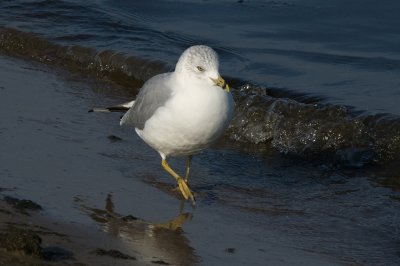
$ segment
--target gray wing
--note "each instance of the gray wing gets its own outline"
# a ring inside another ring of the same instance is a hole
[[[166,101],[170,98],[172,91],[168,83],[170,77],[172,73],[166,73],[155,76],[146,82],[140,91],[136,99],[134,104],[122,118],[120,124],[123,125],[131,125],[137,128],[142,130],[146,122],[156,111],[160,107],[164,105]]]

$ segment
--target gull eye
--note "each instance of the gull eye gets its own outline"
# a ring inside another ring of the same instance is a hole
[[[205,69],[203,67],[199,66],[197,66],[198,71],[203,72]]]

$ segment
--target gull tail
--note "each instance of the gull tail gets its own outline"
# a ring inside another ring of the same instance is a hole
[[[134,105],[135,101],[130,101],[132,102],[129,102],[113,106],[102,108],[94,108],[89,110],[88,112],[126,112]]]

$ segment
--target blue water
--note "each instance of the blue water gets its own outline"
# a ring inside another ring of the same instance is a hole
[[[315,1],[311,0],[293,1],[155,1],[54,1],[3,1],[0,5],[3,11],[0,15],[0,24],[16,27],[24,30],[43,34],[49,38],[62,43],[95,47],[101,50],[110,49],[114,51],[160,61],[173,67],[179,54],[189,45],[202,43],[212,46],[219,52],[221,59],[221,73],[260,85],[282,88],[292,91],[314,95],[324,98],[331,103],[352,106],[370,113],[390,113],[400,115],[400,107],[397,103],[400,98],[400,45],[400,19],[398,15],[400,5],[398,1]]]

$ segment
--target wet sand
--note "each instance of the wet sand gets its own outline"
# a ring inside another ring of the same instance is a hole
[[[0,265],[5,265],[9,266],[18,265],[146,265],[135,257],[111,248],[117,246],[116,240],[94,229],[64,222],[52,220],[42,213],[37,210],[32,210],[28,207],[19,207],[13,206],[5,200],[0,200]]]
[[[157,154],[135,137],[131,129],[120,129],[118,123],[119,114],[95,115],[86,113],[90,108],[126,100],[134,96],[115,86],[80,76],[76,77],[57,69],[50,69],[40,64],[0,56],[0,143],[2,151],[0,155],[1,197],[10,196],[20,199],[28,199],[40,205],[43,210],[29,211],[30,215],[22,214],[3,201],[0,202],[0,218],[2,233],[8,231],[10,223],[16,227],[30,230],[42,239],[40,248],[56,252],[55,261],[40,259],[41,263],[69,265],[196,265],[343,265],[349,262],[310,250],[297,249],[290,246],[290,241],[273,229],[261,226],[245,213],[222,204],[216,204],[210,195],[201,194],[201,183],[195,186],[194,191],[200,191],[198,203],[194,209],[190,204],[183,204],[178,195],[171,192],[174,186],[173,182],[162,170]],[[16,258],[16,252],[7,252],[3,247],[0,265],[27,265],[36,263],[38,258],[26,256]],[[184,166],[184,160],[171,160],[179,168]],[[207,174],[208,169],[197,169],[199,174]]]

